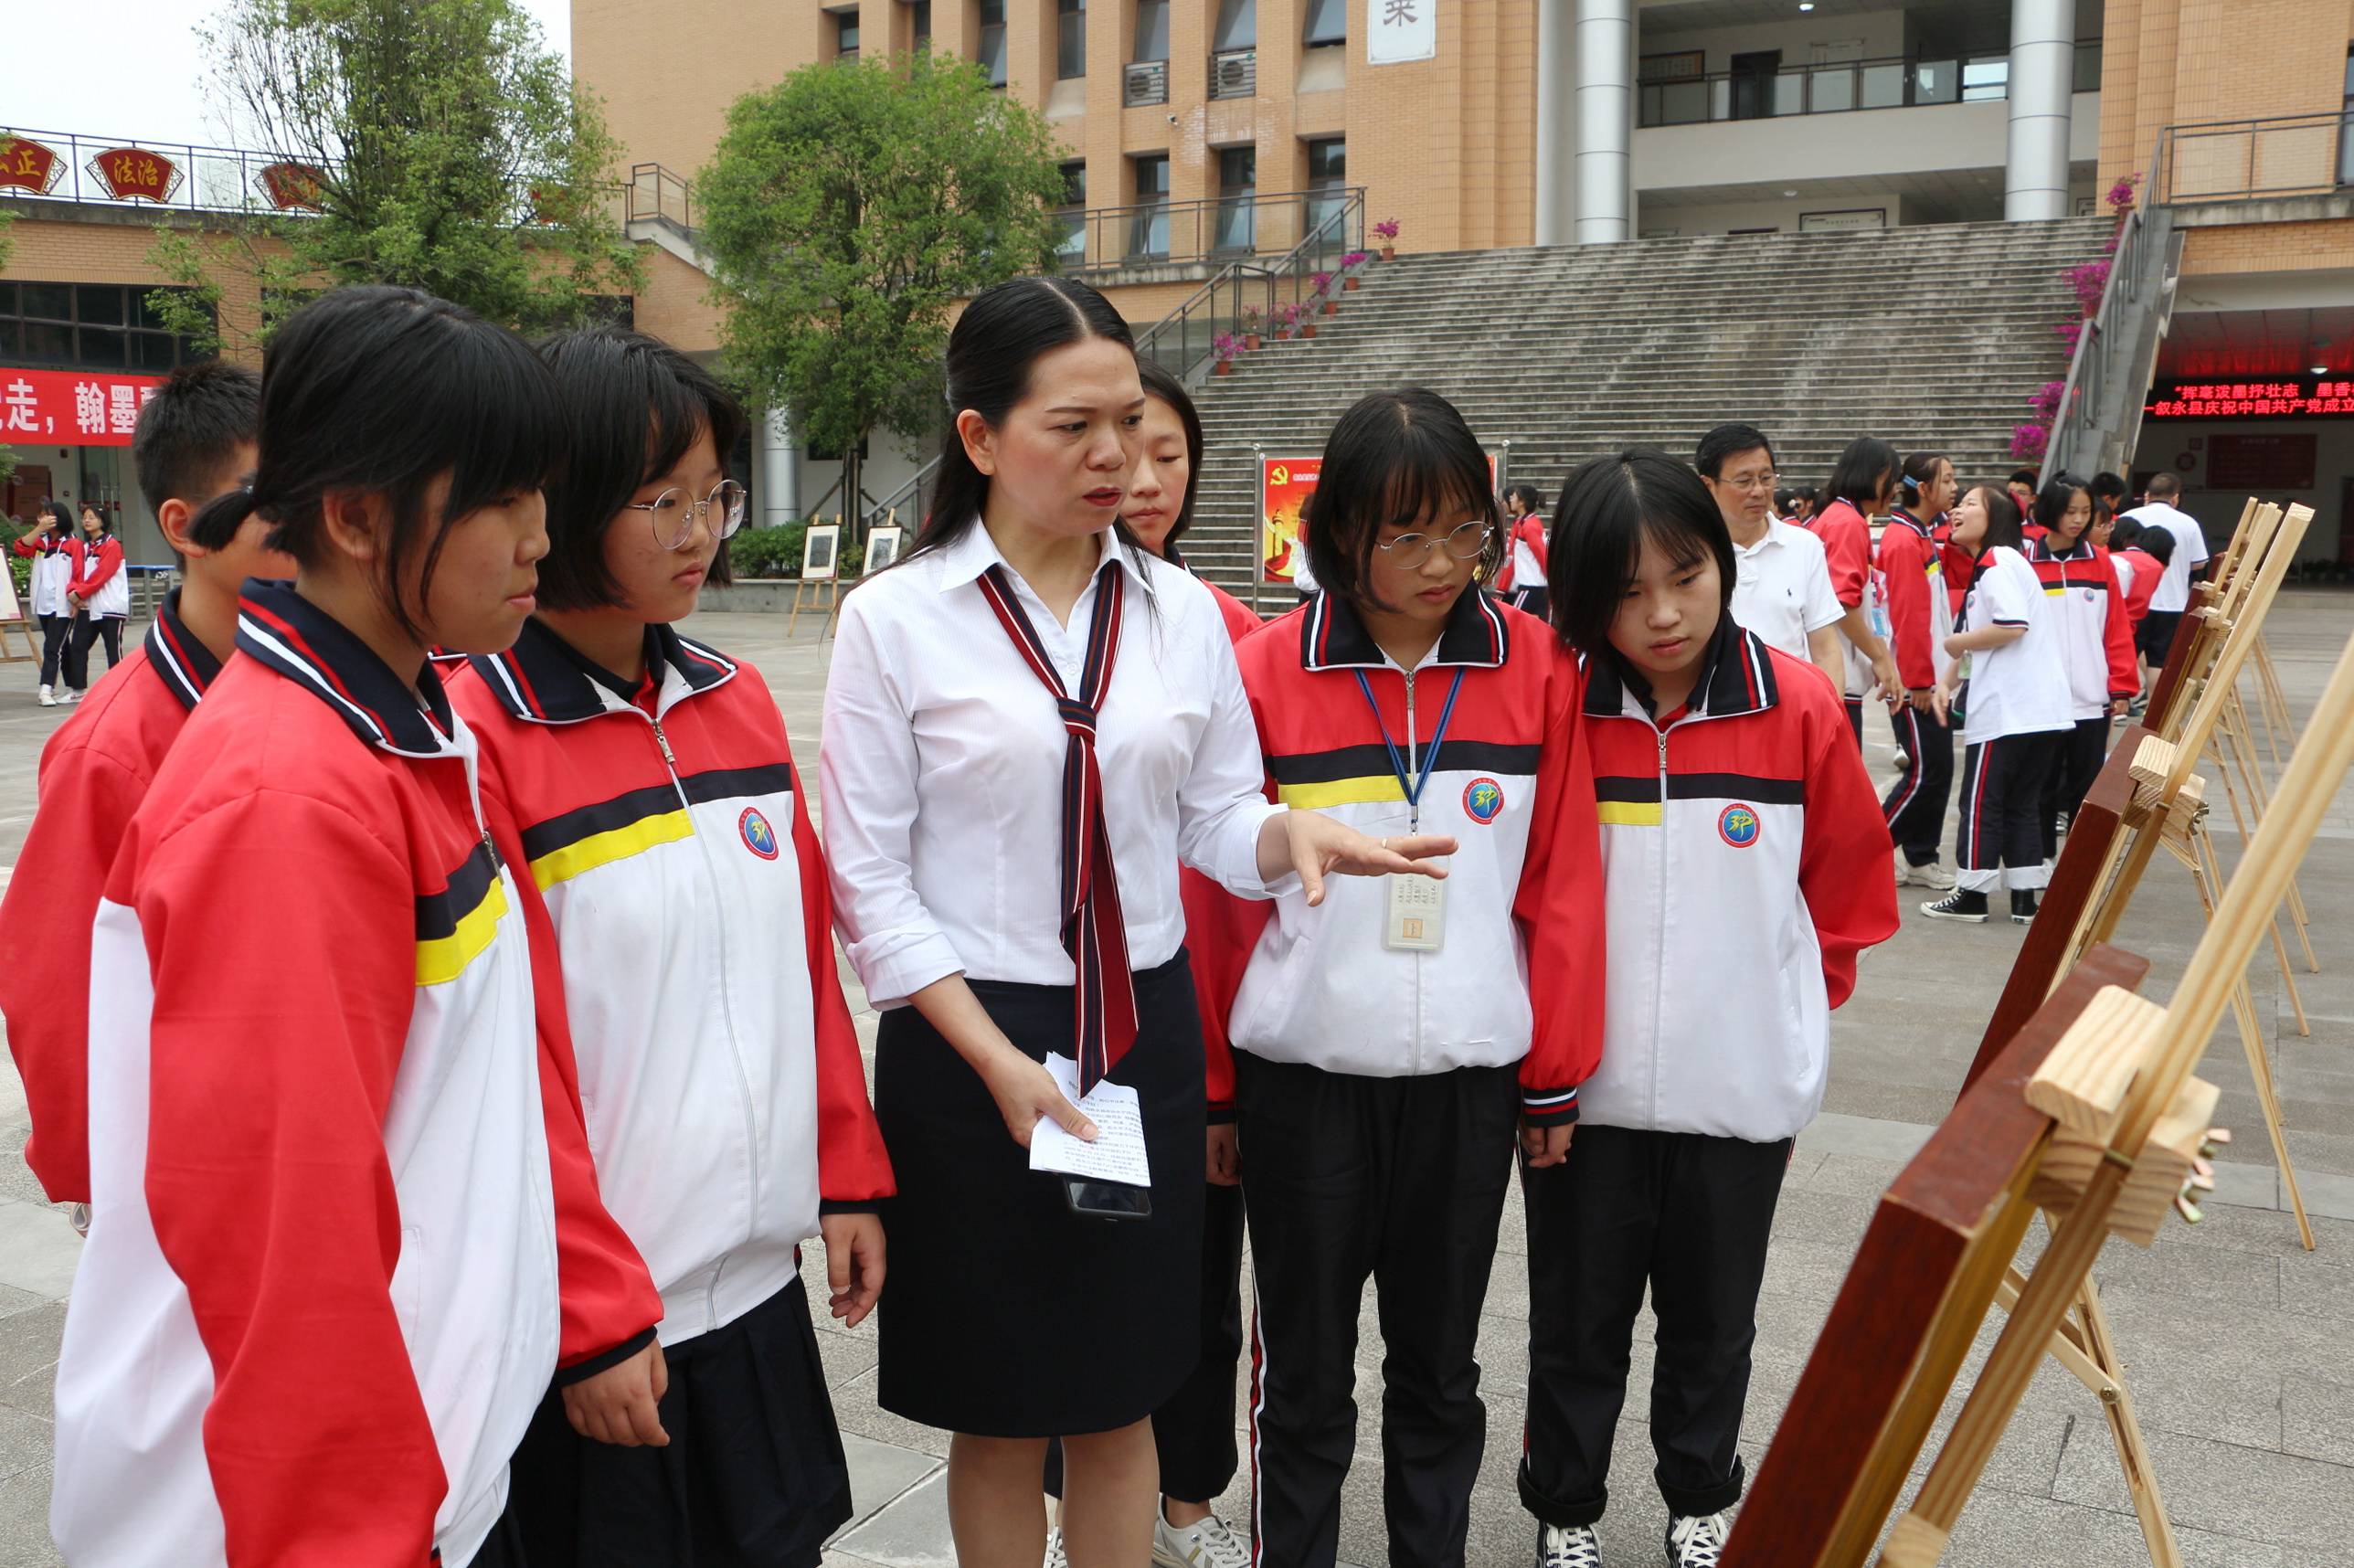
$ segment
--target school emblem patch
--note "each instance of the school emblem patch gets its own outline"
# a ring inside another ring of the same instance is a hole
[[[1745,804],[1735,803],[1726,807],[1720,814],[1718,831],[1723,841],[1730,846],[1740,849],[1751,848],[1760,837],[1761,822],[1754,810]]]
[[[1496,780],[1485,777],[1473,779],[1465,789],[1463,799],[1464,811],[1474,821],[1484,825],[1492,823],[1503,809],[1505,800],[1500,786]]]
[[[778,858],[779,851],[778,840],[772,826],[763,813],[756,808],[747,807],[739,816],[738,824],[739,834],[748,849],[762,859],[772,861]]]

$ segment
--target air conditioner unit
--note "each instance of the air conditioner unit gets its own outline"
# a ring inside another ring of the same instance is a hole
[[[1167,102],[1167,65],[1165,61],[1133,62],[1125,69],[1123,76],[1123,103],[1129,107],[1159,104]]]
[[[1256,57],[1253,51],[1225,54],[1215,58],[1211,86],[1211,97],[1218,99],[1255,96]]]

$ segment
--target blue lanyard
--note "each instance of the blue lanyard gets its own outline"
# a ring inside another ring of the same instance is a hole
[[[1409,777],[1408,759],[1404,757],[1387,731],[1363,671],[1355,672],[1357,682],[1387,751],[1394,774],[1409,807],[1410,829],[1418,832],[1419,800],[1431,777],[1467,672],[1458,668],[1437,725],[1422,757],[1422,767],[1418,776]]]

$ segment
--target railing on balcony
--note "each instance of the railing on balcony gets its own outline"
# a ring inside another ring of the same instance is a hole
[[[12,144],[0,196],[18,199],[42,199],[133,207],[161,207],[194,211],[266,212],[294,209],[302,184],[301,172],[278,155],[257,151],[31,130],[0,131],[0,141],[34,143],[33,148]],[[130,168],[111,168],[101,161],[106,154],[132,154]]]
[[[2073,354],[2043,461],[2044,472],[2126,471],[2137,441],[2145,394],[2171,310],[2181,245],[2169,207],[2145,191],[2143,203],[2121,222],[2100,304],[2084,324]],[[2163,142],[2154,158],[2163,158]]]
[[[1209,99],[1219,100],[1249,98],[1256,96],[1256,48],[1244,48],[1212,53],[1209,62]]]
[[[1362,189],[1349,187],[1279,194],[1256,193],[1177,203],[1161,202],[1065,212],[1064,271],[1081,275],[1138,265],[1224,260],[1287,252],[1331,217],[1355,207],[1358,216],[1347,249],[1363,248]]]
[[[658,164],[634,164],[627,189],[625,217],[628,222],[652,221],[661,223],[684,236],[692,237],[694,232],[690,185],[685,177]]]
[[[1999,100],[2008,97],[2009,55],[1998,54],[1883,58],[1836,63],[1787,65],[1773,70],[1726,71],[1638,82],[1638,125],[1651,127]],[[2102,48],[2098,41],[2079,41],[2075,47],[2073,87],[2077,92],[2099,90]]]
[[[1131,62],[1122,68],[1122,94],[1124,107],[1138,107],[1165,104],[1169,101],[1168,61],[1161,60]]]
[[[2236,202],[2328,194],[2354,183],[2354,111],[2170,125],[2161,134],[2151,187],[2156,200],[2167,203]]]

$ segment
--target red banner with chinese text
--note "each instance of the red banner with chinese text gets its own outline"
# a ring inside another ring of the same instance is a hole
[[[0,187],[26,190],[35,195],[47,195],[53,189],[65,171],[65,164],[55,150],[40,143],[20,136],[0,137]]]
[[[147,148],[108,148],[93,155],[84,166],[93,178],[101,184],[116,200],[136,199],[166,203],[180,185],[183,175],[175,161]]]
[[[139,412],[162,384],[161,377],[95,372],[38,370],[0,366],[0,443],[74,446],[130,446]]]

